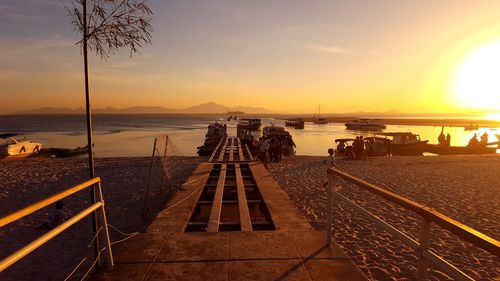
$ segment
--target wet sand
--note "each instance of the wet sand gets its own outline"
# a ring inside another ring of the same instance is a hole
[[[497,205],[500,200],[500,155],[484,155],[478,156],[404,157],[390,157],[370,158],[365,161],[339,160],[338,164],[344,171],[437,210],[442,213],[496,239],[500,230],[500,210]],[[334,236],[337,241],[363,270],[366,274],[376,280],[416,280],[417,257],[412,250],[386,232],[380,230],[346,204],[334,200]],[[272,174],[296,204],[307,220],[317,229],[324,229],[325,222],[326,198],[325,189],[321,186],[326,180],[326,174],[322,165],[323,157],[298,156],[286,159],[282,164],[273,164],[270,168]],[[450,233],[433,225],[431,237],[432,249],[462,270],[478,280],[500,280],[500,262],[497,257],[481,250],[472,249],[470,244],[461,241]],[[407,234],[417,240],[420,220],[418,216],[352,185],[341,179],[335,179],[335,188],[340,193]],[[432,280],[453,280],[439,271],[432,271]]]

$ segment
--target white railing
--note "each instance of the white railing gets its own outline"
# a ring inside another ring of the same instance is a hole
[[[61,192],[4,217],[0,219],[0,228],[35,212],[86,188],[93,188],[98,187],[95,191],[97,195],[97,201],[93,204],[82,211],[38,238],[22,248],[0,261],[0,273],[6,269],[53,238],[81,220],[94,212],[100,211],[103,229],[105,235],[108,263],[109,267],[114,265],[110,242],[104,205],[104,201],[99,176],[83,183]]]
[[[463,240],[467,241],[480,248],[498,257],[500,256],[500,242],[486,235],[440,213],[430,208],[401,196],[336,169],[328,169],[328,191],[327,244],[331,243],[332,231],[332,210],[333,196],[348,204],[365,216],[377,226],[382,228],[390,233],[399,239],[405,244],[415,250],[419,261],[418,265],[417,280],[421,281],[427,280],[428,266],[428,262],[430,262],[456,280],[475,280],[463,272],[429,249],[430,239],[430,224],[434,223],[456,235]],[[339,177],[353,184],[415,213],[421,217],[421,226],[418,241],[413,239],[368,211],[337,192],[333,190],[334,175]]]

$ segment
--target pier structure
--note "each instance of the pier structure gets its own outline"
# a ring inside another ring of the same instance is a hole
[[[209,158],[207,162],[200,164],[171,200],[164,210],[160,212],[145,232],[113,247],[115,266],[94,275],[93,280],[302,280],[368,280],[334,241],[326,241],[326,231],[314,230],[297,211],[295,206],[262,164],[255,162],[251,153],[239,138],[228,137],[221,140]]]

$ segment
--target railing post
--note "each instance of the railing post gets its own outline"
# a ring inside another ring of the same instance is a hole
[[[420,246],[417,253],[419,261],[418,266],[418,272],[417,281],[423,281],[427,280],[428,266],[428,262],[423,253],[429,249],[430,239],[430,221],[423,217],[422,216],[419,240]]]
[[[327,193],[327,220],[326,243],[329,247],[330,246],[332,237],[332,220],[333,222],[332,213],[332,206],[333,200],[332,196],[333,196],[332,192],[333,188],[333,173],[330,172],[332,171],[328,171],[328,182],[326,187]]]
[[[106,246],[108,250],[108,266],[114,266],[114,263],[112,251],[108,228],[106,215],[105,210],[105,205],[103,196],[101,183],[99,182],[98,186],[99,196],[99,201],[103,204],[100,208],[101,214],[101,219],[102,221],[105,238]]]

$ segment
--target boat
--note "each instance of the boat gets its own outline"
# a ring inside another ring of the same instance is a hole
[[[374,137],[366,137],[364,138],[365,144],[365,146],[367,150],[367,155],[370,156],[386,156],[389,154],[390,140],[386,138],[382,137],[378,137],[372,136]]]
[[[382,123],[379,119],[368,119],[360,118],[362,119],[354,120],[350,121],[344,124],[348,130],[360,130],[375,131],[379,131],[385,129],[386,129],[386,125]]]
[[[313,123],[316,124],[327,124],[329,123],[327,119],[323,118],[318,118],[314,120]]]
[[[83,147],[78,147],[74,149],[66,148],[49,148],[49,152],[48,153],[52,156],[59,158],[74,157],[80,155],[89,153],[88,152],[88,145]]]
[[[479,146],[472,147],[470,146],[444,146],[436,144],[427,144],[425,148],[425,152],[441,155],[457,155],[480,154],[495,154],[497,147]]]
[[[271,125],[272,126],[265,126],[262,131],[263,135],[264,138],[269,139],[276,137],[279,139],[282,145],[283,155],[287,156],[290,155],[294,155],[295,153],[295,145],[292,138],[291,134],[287,131],[286,131],[284,127]]]
[[[319,105],[318,111],[318,115],[313,122],[315,124],[327,124],[329,123],[327,119],[323,118],[320,117],[320,107]]]
[[[227,137],[227,125],[219,123],[217,121],[208,125],[207,132],[205,136],[205,140],[203,145],[198,147],[198,152],[197,152],[199,156],[207,156],[211,155],[213,151],[217,146],[221,139]]]
[[[304,129],[304,123],[305,123],[303,119],[301,118],[297,118],[292,120],[288,120],[285,122],[285,126],[295,127],[293,128],[297,129]]]
[[[284,127],[271,125],[272,126],[265,126],[263,129],[263,135],[265,138],[269,138],[275,136],[288,136],[290,135],[288,131],[286,131]]]
[[[386,133],[378,133],[374,135],[382,136],[390,140],[389,145],[389,149],[388,153],[395,155],[422,155],[426,148],[428,140],[421,140],[419,134],[414,134],[410,132],[390,132]]]
[[[251,131],[256,131],[260,130],[261,126],[261,119],[257,118],[250,119],[248,118],[241,118],[243,119],[239,119],[238,126],[242,127],[241,128],[241,129]]]
[[[480,128],[479,125],[475,124],[470,124],[466,126],[464,126],[464,131],[474,131],[479,129]]]
[[[40,143],[30,141],[26,140],[24,136],[17,134],[0,134],[0,158],[22,158],[31,156],[39,153],[42,148],[42,144]]]

